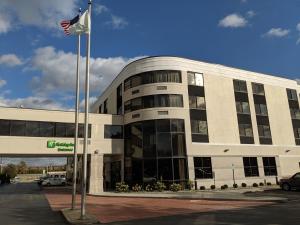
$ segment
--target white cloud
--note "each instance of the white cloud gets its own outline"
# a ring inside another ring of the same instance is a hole
[[[121,29],[125,28],[128,24],[128,22],[123,18],[118,16],[112,15],[111,16],[111,21],[110,21],[106,23],[112,25],[113,29]]]
[[[14,27],[17,25],[29,25],[38,27],[43,28],[53,28],[57,29],[59,28],[58,24],[61,20],[66,19],[71,19],[75,14],[77,10],[77,5],[80,0],[25,0],[1,0],[0,5],[0,15],[10,15],[11,20],[6,20],[6,24],[5,22],[4,25],[0,22],[0,32],[1,30],[1,26],[3,31],[7,32],[10,27],[6,28],[7,24],[10,24],[10,26]]]
[[[0,12],[0,34],[2,33],[6,33],[11,29],[11,25],[10,20],[7,15],[4,15],[6,14]]]
[[[245,0],[241,0],[241,3],[247,3],[249,1]]]
[[[221,20],[219,22],[219,26],[227,28],[238,28],[245,27],[248,23],[248,21],[242,16],[238,14],[234,13],[235,14],[231,14],[225,17]]]
[[[297,30],[300,31],[300,23],[298,23],[296,27]]]
[[[255,16],[257,14],[252,10],[251,10],[246,13],[246,14],[248,18],[251,18]]]
[[[6,80],[4,80],[0,79],[0,88],[1,88],[7,84]]]
[[[272,28],[262,36],[267,37],[274,37],[281,38],[287,36],[290,32],[290,30],[288,29],[276,28]]]
[[[97,98],[98,97],[93,96],[89,98],[89,106],[91,106],[96,102]],[[80,111],[84,112],[85,110],[84,111],[85,105],[85,99],[82,99],[82,100],[79,105]]]
[[[73,53],[56,50],[53,46],[47,46],[49,47],[38,48],[35,53],[31,61],[30,69],[36,70],[41,73],[41,76],[37,76],[33,77],[31,84],[34,92],[42,95],[46,95],[53,93],[65,95],[67,93],[73,93],[75,88],[76,65],[77,59],[77,55]],[[111,82],[121,70],[126,65],[130,62],[142,57],[126,58],[122,57],[100,58],[90,58],[90,87],[91,93],[101,93]],[[80,82],[81,90],[84,90],[85,70],[85,57],[81,57],[80,70]]]
[[[102,14],[103,13],[109,11],[107,7],[104,5],[98,4],[94,4],[93,9],[96,15]]]
[[[0,55],[0,66],[1,64],[11,67],[21,65],[23,64],[22,60],[17,56],[14,54],[7,54],[3,55]]]
[[[11,98],[7,98],[1,95],[0,98],[0,106],[9,107],[17,107],[30,108],[59,110],[71,110],[64,105],[56,101],[52,100],[49,98],[43,97],[31,96],[24,98],[14,98],[16,99]]]

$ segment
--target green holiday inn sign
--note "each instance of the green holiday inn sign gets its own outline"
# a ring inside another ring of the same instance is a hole
[[[73,143],[59,142],[58,142],[54,140],[48,140],[47,143],[47,148],[54,149],[55,149],[56,147],[57,151],[61,152],[62,151],[69,152],[74,150],[74,145]]]

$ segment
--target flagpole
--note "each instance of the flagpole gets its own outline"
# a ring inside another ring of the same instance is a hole
[[[89,66],[90,56],[90,38],[91,26],[87,35],[86,58],[86,70],[85,91],[85,109],[84,130],[84,138],[83,159],[83,175],[81,199],[81,219],[84,219],[86,214],[86,193],[87,173],[87,161],[88,143],[88,139],[89,109],[89,76],[90,70]],[[90,21],[91,19],[91,12],[92,0],[88,0],[88,10]]]
[[[71,209],[74,210],[76,207],[76,198],[77,180],[77,164],[78,158],[77,160],[78,141],[78,137],[79,123],[78,125],[79,117],[79,105],[80,79],[79,73],[80,69],[80,42],[81,38],[79,33],[78,37],[77,48],[77,62],[76,81],[76,90],[75,117],[75,128],[74,147],[73,166],[73,180],[72,199],[72,205]],[[79,17],[81,13],[81,9],[79,9]]]

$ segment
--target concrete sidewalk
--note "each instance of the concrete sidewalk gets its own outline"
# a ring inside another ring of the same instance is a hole
[[[254,196],[244,195],[251,192],[255,193],[256,192],[262,192],[266,190],[271,190],[272,188],[271,187],[267,188],[244,188],[238,189],[216,190],[192,191],[188,191],[172,192],[168,191],[162,192],[132,192],[124,193],[108,192],[104,192],[100,194],[90,196],[112,197],[145,198],[157,198],[178,199],[195,199],[212,200],[235,201],[252,201],[275,202],[285,202],[289,199],[283,197],[265,196]],[[278,188],[273,187],[274,190]]]

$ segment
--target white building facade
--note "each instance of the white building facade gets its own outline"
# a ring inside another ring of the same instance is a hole
[[[275,183],[277,179],[300,171],[300,132],[299,87],[296,81],[278,77],[197,61],[175,57],[150,57],[135,61],[126,66],[92,106],[90,118],[90,138],[88,167],[89,193],[97,193],[114,188],[116,182],[124,181],[132,185],[137,184],[145,185],[160,180],[168,184],[175,182],[185,185],[188,180],[196,181],[197,185],[208,188],[212,185],[220,186],[226,184],[230,187],[234,184]],[[74,113],[68,112],[24,109],[0,108],[0,155],[26,155],[71,156],[74,131]],[[57,143],[54,148],[49,148],[51,141]],[[82,154],[82,143],[78,152]],[[83,123],[83,114],[79,120]]]

